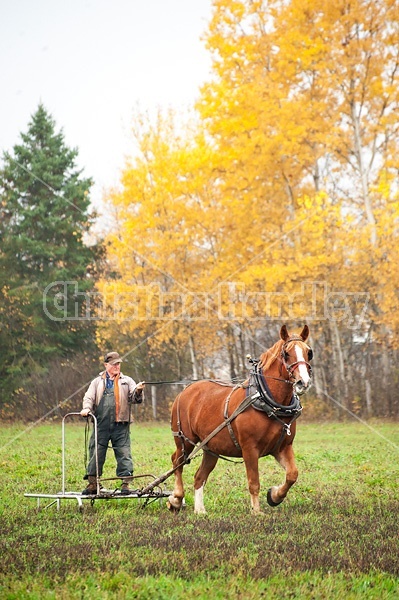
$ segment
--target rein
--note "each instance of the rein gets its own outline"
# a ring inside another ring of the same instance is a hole
[[[215,383],[225,386],[229,387],[235,385],[235,383],[212,379],[206,379],[200,378],[202,379],[190,379],[182,380],[160,381],[143,381],[147,385],[157,385],[168,384],[183,385],[188,386],[196,382],[203,381],[207,381]]]
[[[147,385],[155,385],[170,384],[187,385],[195,381],[200,381],[198,380],[171,380],[166,380],[164,381],[145,381],[143,382]]]

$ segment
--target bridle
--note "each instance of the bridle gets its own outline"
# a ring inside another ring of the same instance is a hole
[[[304,343],[303,339],[299,337],[292,337],[284,342],[280,354],[281,365],[286,369],[289,378],[279,377],[264,374],[259,364],[260,360],[253,359],[248,353],[247,359],[254,367],[254,372],[261,373],[264,378],[282,382],[292,386],[297,382],[294,375],[294,371],[298,365],[305,364],[307,368],[310,378],[312,377],[312,368],[309,361],[313,359],[313,353],[312,349],[308,347],[308,361],[302,360],[288,364],[286,360],[286,347],[289,343],[297,341]]]
[[[296,382],[294,375],[294,371],[300,364],[304,364],[308,371],[310,379],[312,376],[312,368],[309,361],[313,358],[313,352],[311,348],[308,348],[308,361],[302,360],[296,361],[292,363],[288,364],[286,358],[287,353],[286,349],[287,345],[291,343],[296,341],[304,343],[303,339],[299,337],[292,337],[285,341],[282,347],[280,355],[282,364],[286,370],[288,374],[289,378],[288,382],[294,385]]]

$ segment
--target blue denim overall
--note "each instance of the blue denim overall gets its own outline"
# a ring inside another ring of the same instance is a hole
[[[131,453],[130,430],[128,422],[116,422],[116,407],[114,389],[106,387],[96,411],[97,424],[98,458],[98,476],[102,476],[104,462],[105,462],[109,441],[111,441],[117,463],[116,473],[117,477],[128,477],[133,475],[133,463]],[[90,459],[87,468],[85,479],[89,476],[96,476],[95,438],[93,430],[89,444],[89,453]]]

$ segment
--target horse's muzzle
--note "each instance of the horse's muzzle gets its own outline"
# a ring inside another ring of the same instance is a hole
[[[308,392],[312,385],[311,379],[306,385],[302,380],[300,380],[294,383],[294,390],[297,395],[301,396]]]

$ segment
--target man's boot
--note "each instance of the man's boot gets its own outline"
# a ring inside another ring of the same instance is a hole
[[[97,484],[96,477],[94,476],[90,476],[89,474],[88,479],[88,484],[86,488],[82,491],[82,495],[92,495],[97,493]]]
[[[134,478],[130,477],[124,477],[123,480],[120,493],[123,495],[128,495],[132,492],[131,491],[129,487],[129,484],[132,480]]]

